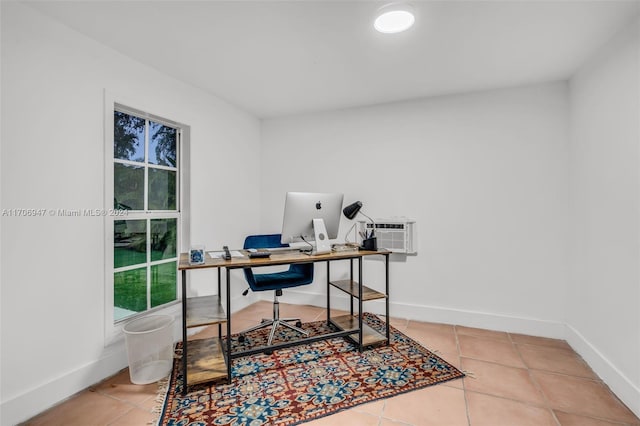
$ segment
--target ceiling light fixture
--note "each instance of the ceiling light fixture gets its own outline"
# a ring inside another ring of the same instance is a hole
[[[401,32],[410,28],[415,23],[415,18],[412,7],[408,4],[389,4],[379,9],[374,24],[376,30],[382,33],[388,34]]]

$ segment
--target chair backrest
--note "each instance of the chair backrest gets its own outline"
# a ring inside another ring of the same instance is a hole
[[[264,235],[250,235],[245,238],[243,249],[247,249],[252,248],[256,249],[267,248],[272,248],[287,247],[290,245],[281,243],[281,234],[268,234]]]
[[[252,268],[247,268],[243,269],[245,277],[253,291],[257,291],[269,289],[290,287],[309,284],[313,282],[314,270],[314,266],[312,262],[305,264],[292,264],[286,272],[278,273],[256,274]],[[258,249],[289,247],[289,244],[285,244],[281,243],[281,234],[267,234],[263,235],[251,235],[246,237],[242,248],[247,249],[251,248]],[[268,279],[273,278],[269,284],[265,286],[260,286],[256,285],[256,277]],[[278,284],[278,278],[295,277],[294,281],[290,279],[283,280],[282,284]]]

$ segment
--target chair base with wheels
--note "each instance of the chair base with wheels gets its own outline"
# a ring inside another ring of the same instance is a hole
[[[247,268],[243,270],[247,281],[252,291],[259,291],[274,290],[273,319],[263,319],[261,323],[239,333],[239,342],[243,342],[247,333],[267,327],[271,327],[267,345],[271,346],[277,329],[281,326],[297,332],[306,337],[310,334],[301,328],[302,324],[300,318],[280,318],[278,297],[283,295],[283,288],[294,287],[313,283],[314,267],[312,263],[290,265],[287,271],[261,274],[253,272],[258,268]],[[267,235],[253,235],[245,238],[244,249],[252,248],[257,249],[288,247],[288,244],[281,244],[281,234],[271,234]]]
[[[279,318],[279,305],[278,296],[282,296],[282,289],[275,291],[273,307],[273,319],[262,319],[261,323],[239,333],[239,342],[244,342],[245,338],[245,334],[257,330],[267,327],[271,327],[271,329],[268,340],[267,345],[271,345],[277,329],[280,326],[289,328],[307,337],[309,336],[309,333],[301,328],[302,323],[300,318]],[[289,323],[295,321],[295,325]]]

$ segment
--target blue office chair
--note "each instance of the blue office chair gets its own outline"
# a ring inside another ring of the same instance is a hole
[[[247,281],[252,291],[260,291],[275,290],[273,309],[273,319],[263,319],[261,323],[244,331],[240,332],[239,341],[244,341],[244,337],[246,333],[262,328],[272,326],[267,345],[271,345],[277,327],[281,325],[296,331],[307,337],[308,332],[300,328],[302,324],[300,318],[279,318],[279,304],[278,297],[282,295],[282,289],[287,288],[311,284],[313,282],[314,268],[313,262],[306,264],[292,264],[287,271],[272,273],[259,274],[254,272],[257,268],[247,268],[243,269]],[[290,245],[281,243],[281,234],[271,234],[267,235],[253,235],[246,237],[244,244],[244,249],[248,249],[252,248],[256,249],[288,247]],[[296,322],[295,326],[288,322]]]

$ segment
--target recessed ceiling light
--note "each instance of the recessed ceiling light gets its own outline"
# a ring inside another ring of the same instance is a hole
[[[415,20],[412,7],[407,4],[391,4],[385,6],[378,10],[377,16],[374,22],[374,26],[376,30],[382,33],[396,33],[404,31],[410,28],[414,24]]]

